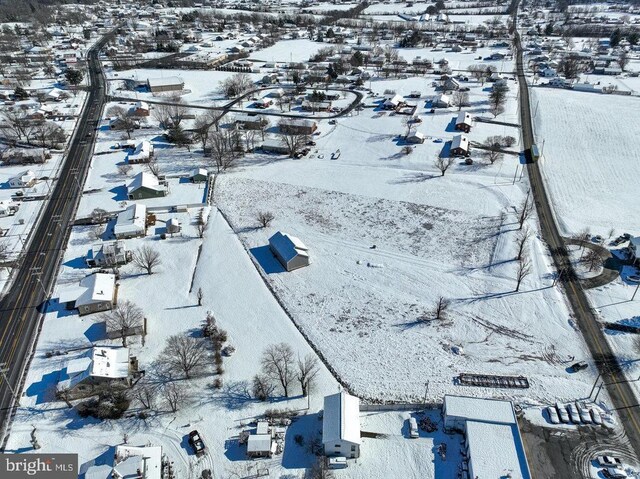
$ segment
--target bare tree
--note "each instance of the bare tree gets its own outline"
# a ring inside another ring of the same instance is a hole
[[[118,168],[118,173],[124,176],[128,176],[131,171],[133,167],[129,164],[120,164],[122,165],[118,165],[117,170]]]
[[[317,457],[315,462],[312,467],[305,472],[304,479],[332,479],[335,477],[331,469],[329,469],[328,465],[324,456],[321,455]]]
[[[590,248],[587,253],[582,257],[582,262],[589,265],[589,272],[591,272],[596,266],[602,262],[602,258],[599,252]]]
[[[4,262],[5,261],[7,260],[11,251],[11,248],[9,242],[5,240],[5,241],[0,242],[0,261]]]
[[[313,354],[309,353],[302,359],[298,356],[298,369],[296,377],[300,384],[303,396],[306,397],[310,392],[316,377],[320,370],[317,357]]]
[[[274,218],[274,214],[272,212],[262,211],[258,213],[256,218],[259,224],[264,228],[268,227],[270,225]]]
[[[133,398],[137,400],[145,409],[151,409],[154,407],[158,390],[158,388],[147,380],[143,379],[136,384],[131,393]]]
[[[533,203],[531,197],[531,192],[529,191],[519,207],[516,211],[518,216],[519,230],[522,230],[523,227],[528,218],[530,217],[533,211]]]
[[[239,96],[248,91],[254,86],[250,76],[246,73],[236,73],[236,74],[220,82],[220,88],[226,96],[230,98]]]
[[[494,163],[502,158],[503,154],[501,151],[502,147],[501,146],[502,137],[498,136],[489,136],[485,141],[484,145],[486,149],[485,151],[485,155],[490,164],[494,164]]]
[[[310,136],[303,134],[301,134],[286,127],[283,127],[283,123],[280,121],[279,127],[279,131],[280,141],[287,151],[290,157],[294,157],[296,153],[300,150],[310,141]]]
[[[101,208],[94,208],[96,209],[92,210],[91,215],[92,223],[96,224],[100,224],[105,223],[108,219],[108,215],[107,211]]]
[[[92,227],[91,227],[88,233],[89,238],[94,241],[100,240],[105,231],[105,228],[101,225],[96,225]]]
[[[67,136],[63,128],[51,122],[37,122],[33,129],[33,136],[35,141],[39,146],[44,147],[54,148],[59,146],[65,142],[67,138]]]
[[[531,263],[526,255],[522,255],[522,257],[518,260],[518,264],[516,274],[516,285],[515,292],[518,292],[522,282],[526,277],[530,275],[531,271]]]
[[[617,61],[622,71],[624,71],[630,60],[628,54],[624,49],[619,55]]]
[[[464,106],[469,106],[469,93],[465,91],[458,90],[453,93],[451,98],[452,104],[457,107],[459,112]]]
[[[242,150],[241,139],[239,132],[235,130],[227,129],[227,130],[211,133],[208,138],[208,156],[217,169],[218,174],[219,173],[233,167],[236,161],[240,156]]]
[[[119,130],[123,130],[126,132],[129,139],[131,138],[131,134],[138,126],[138,121],[134,117],[130,116],[128,111],[118,105],[114,105],[107,110],[107,115],[116,121],[112,124],[112,128]]]
[[[252,390],[253,396],[257,399],[261,401],[265,401],[271,398],[275,390],[275,386],[271,378],[264,374],[258,374],[253,377],[252,383]]]
[[[280,344],[271,345],[264,351],[261,362],[264,374],[273,380],[278,382],[282,388],[284,395],[289,398],[289,391],[290,385],[295,376],[294,367],[294,354],[292,349],[287,343],[278,343]]]
[[[434,319],[438,320],[445,319],[447,315],[447,312],[450,306],[450,301],[442,296],[440,296],[437,300],[433,310],[433,315]]]
[[[520,261],[525,253],[525,249],[529,239],[530,239],[531,233],[529,229],[525,227],[518,236],[517,241],[517,251],[516,260]]]
[[[448,157],[438,156],[434,162],[434,166],[441,172],[441,176],[444,176],[446,172],[453,163],[454,163],[455,159],[452,157]]]
[[[146,166],[150,173],[151,173],[157,178],[159,178],[160,174],[160,167],[158,163],[157,158],[153,157],[151,157],[146,164]]]
[[[179,97],[170,97],[167,103],[161,104],[156,104],[153,113],[153,118],[160,124],[161,128],[174,128],[179,126],[188,114],[188,107],[182,103],[182,99]]]
[[[186,379],[190,379],[192,375],[201,371],[204,367],[207,354],[204,341],[189,336],[179,335],[173,335],[168,338],[164,349],[161,356],[169,371],[184,373]]]
[[[160,254],[157,250],[150,246],[145,245],[139,248],[134,252],[133,257],[133,263],[139,268],[145,270],[149,275],[153,274],[154,269],[161,264]]]
[[[166,403],[169,407],[170,411],[174,413],[185,403],[187,399],[187,395],[184,387],[177,386],[175,382],[170,382],[164,384],[160,389],[160,393],[162,397]]]
[[[204,292],[203,294],[202,288],[199,287],[197,291],[196,295],[198,302],[198,306],[202,306],[202,302],[204,297]]]
[[[135,330],[142,327],[144,320],[144,314],[141,308],[127,300],[121,301],[110,311],[101,316],[107,324],[107,329],[117,331],[121,337],[123,347],[127,347],[127,336],[135,334]]]

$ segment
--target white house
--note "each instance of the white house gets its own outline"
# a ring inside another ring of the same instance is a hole
[[[407,136],[406,140],[408,143],[415,144],[420,144],[424,143],[425,139],[426,138],[424,134],[420,132],[414,132],[414,133],[408,136]]]
[[[113,467],[110,477],[114,479],[162,479],[162,446],[150,446],[138,447],[126,445],[116,445]]]
[[[3,201],[0,201],[0,217],[12,216],[13,215],[19,210],[19,205],[11,201],[5,201],[7,200]]]
[[[298,238],[277,231],[269,240],[269,246],[272,252],[287,271],[292,271],[310,264],[308,249]]]
[[[115,301],[115,274],[95,273],[82,279],[77,287],[69,288],[62,291],[59,296],[59,302],[66,304],[67,309],[77,309],[80,316],[100,311],[104,311],[111,310]]]
[[[184,87],[184,81],[180,77],[174,76],[161,78],[147,79],[147,86],[149,90],[154,93],[158,92],[177,91],[181,91]]]
[[[512,403],[510,401],[446,395],[444,401],[443,411],[445,432],[456,431],[465,434],[465,457],[469,473],[468,477],[479,478],[494,478],[505,477],[507,470],[511,479],[532,479]]]
[[[324,453],[327,456],[339,456],[349,458],[358,458],[360,454],[361,436],[360,438],[359,398],[349,395],[347,392],[344,391],[324,397],[324,410],[323,415],[322,438]]]
[[[128,251],[124,243],[117,241],[94,244],[88,252],[85,261],[88,267],[108,267],[125,264],[132,259],[132,252]]]
[[[35,173],[31,170],[27,170],[9,179],[8,183],[11,188],[30,188],[36,183],[37,179]]]
[[[146,205],[136,203],[129,206],[123,211],[118,214],[116,223],[114,227],[114,234],[117,239],[130,238],[144,236],[146,232]]]
[[[436,96],[432,101],[432,106],[435,108],[446,108],[450,106],[451,105],[451,101],[449,96],[443,93]]]
[[[135,149],[128,157],[128,163],[144,163],[148,162],[153,155],[154,149],[153,145],[147,140],[144,140],[138,144]]]

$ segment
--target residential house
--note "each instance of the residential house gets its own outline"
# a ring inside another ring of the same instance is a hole
[[[142,163],[148,163],[153,156],[154,152],[154,146],[147,140],[143,140],[138,144],[133,152],[129,154],[127,159],[129,163],[133,164]]]
[[[324,397],[323,425],[322,426],[322,442],[325,456],[336,456],[348,458],[358,458],[360,454],[361,437],[360,435],[359,398],[349,395],[346,391]]]
[[[166,184],[161,183],[155,175],[145,172],[139,172],[132,180],[127,187],[127,196],[129,200],[136,200],[153,198],[166,196],[168,193],[168,188]]]
[[[412,134],[408,136],[407,135],[406,141],[411,144],[420,144],[424,143],[425,139],[426,138],[424,134],[420,132],[416,132]]]
[[[452,140],[451,145],[450,152],[451,156],[468,156],[470,147],[468,137],[465,135],[460,134],[454,136]]]
[[[107,385],[111,389],[126,389],[131,386],[133,378],[137,373],[137,361],[135,357],[130,357],[129,348],[96,346],[88,350],[78,357],[69,361],[66,366],[65,371],[67,378],[57,383],[57,396],[68,400],[91,396],[97,393],[100,388]]]
[[[457,117],[455,124],[455,129],[458,131],[462,131],[466,133],[470,132],[472,125],[472,120],[471,116],[468,112],[464,111],[460,111]]]
[[[67,288],[60,293],[59,302],[66,305],[66,309],[77,309],[80,316],[97,312],[111,310],[115,302],[116,295],[115,276],[112,274],[100,273],[94,273],[82,279],[77,287]]]
[[[184,81],[180,77],[174,76],[168,76],[170,77],[147,79],[147,87],[151,93],[159,93],[173,91],[180,91],[184,89]]]
[[[145,236],[146,232],[146,216],[147,214],[145,205],[136,203],[128,206],[126,209],[118,214],[116,223],[114,227],[114,234],[117,239],[131,238]]]
[[[289,148],[286,144],[279,139],[273,138],[268,138],[261,144],[261,149],[265,152],[280,154],[290,154]]]
[[[42,148],[8,148],[2,152],[2,161],[6,164],[39,164],[44,163],[52,157],[48,149]]]
[[[235,119],[235,125],[244,130],[261,130],[265,128],[269,123],[267,119],[260,115],[238,115]]]
[[[444,80],[443,83],[443,89],[446,91],[453,91],[458,90],[460,89],[460,85],[459,81],[452,77],[447,76]]]
[[[114,479],[163,479],[162,453],[162,446],[145,446],[137,447],[124,444],[116,446],[113,467],[109,478]]]
[[[394,110],[405,103],[403,97],[397,94],[387,99],[383,102],[382,107],[385,109]]]
[[[310,261],[308,249],[298,238],[277,231],[269,240],[269,246],[272,252],[286,270],[287,272],[310,265]]]
[[[114,242],[101,243],[93,245],[86,255],[85,260],[87,266],[91,268],[96,267],[111,267],[125,264],[132,260],[132,252],[127,250],[126,246],[123,242],[113,241]]]
[[[279,123],[279,128],[282,133],[301,135],[310,135],[314,133],[317,129],[317,122],[309,119],[301,119],[283,118]]]
[[[8,183],[11,188],[30,188],[36,184],[37,180],[35,173],[31,170],[27,170],[9,179]]]
[[[443,93],[442,93],[433,98],[431,103],[433,108],[447,108],[451,105],[451,101],[449,96]]]
[[[137,101],[131,109],[130,109],[129,113],[131,116],[142,117],[147,117],[150,115],[150,111],[149,104],[143,101]]]

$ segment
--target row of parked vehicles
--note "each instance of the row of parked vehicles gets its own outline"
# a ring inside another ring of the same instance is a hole
[[[565,404],[558,402],[553,406],[547,407],[547,411],[551,424],[558,424],[562,423],[569,424],[589,424],[602,425],[603,423],[602,417],[600,413],[597,409],[590,407],[583,401]]]
[[[627,473],[624,469],[624,465],[621,459],[616,457],[607,455],[595,457],[595,462],[599,468],[603,468],[601,471],[604,477],[612,479],[625,479],[629,477]]]

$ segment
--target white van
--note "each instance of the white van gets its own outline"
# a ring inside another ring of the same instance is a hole
[[[336,457],[331,457],[327,458],[327,465],[329,469],[338,469],[347,468],[348,466],[347,460],[346,457],[340,456]]]
[[[412,438],[418,438],[419,436],[419,432],[417,422],[415,417],[411,417],[410,419],[409,417],[409,437]]]

